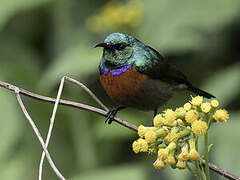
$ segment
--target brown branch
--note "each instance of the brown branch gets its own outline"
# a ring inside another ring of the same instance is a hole
[[[210,169],[215,172],[221,175],[230,180],[240,180],[240,178],[235,175],[232,174],[225,170],[218,167],[214,164],[210,162],[208,164]],[[205,165],[205,160],[203,160],[203,165]]]
[[[14,91],[18,102],[20,106],[22,111],[32,127],[32,128],[34,131],[39,140],[40,144],[41,143],[43,150],[45,153],[49,163],[52,168],[57,176],[60,178],[58,179],[65,180],[64,176],[62,175],[55,165],[47,149],[47,147],[46,147],[42,137],[38,129],[28,113],[22,101],[20,94],[19,94],[20,92],[18,87],[15,87]]]
[[[47,136],[45,143],[46,148],[47,148],[50,140],[51,134],[52,132],[55,119],[57,110],[61,95],[63,88],[64,80],[64,76],[61,80],[61,81],[58,92],[54,106],[50,120],[50,122],[48,131]],[[43,151],[42,150],[41,161],[40,159],[39,170],[39,178],[37,179],[42,180],[42,174],[43,164],[45,156],[45,152]]]
[[[107,117],[107,114],[108,112],[98,108],[84,104],[72,101],[64,100],[61,99],[59,103],[60,104],[80,109],[87,110],[93,112],[94,112],[105,117]],[[21,88],[19,88],[19,93],[35,99],[40,100],[46,102],[55,103],[56,99],[50,97],[44,96],[34,93],[31,92]],[[126,121],[116,117],[113,119],[118,123],[132,130],[137,131],[137,126],[134,125]],[[15,88],[17,87],[13,85],[2,81],[0,81],[0,86],[1,86],[12,91],[14,91],[14,87]]]
[[[74,79],[67,76],[65,76],[61,79],[65,79],[68,80],[68,81],[76,84],[82,88],[96,101],[104,110],[109,111],[109,110],[96,96],[92,91],[83,84],[80,82]]]
[[[47,149],[51,136],[55,119],[58,106],[61,96],[63,89],[63,88],[65,81],[68,81],[73,83],[79,86],[85,90],[102,108],[107,111],[109,111],[107,107],[98,99],[94,93],[83,84],[80,82],[76,80],[66,76],[63,76],[61,79],[61,80],[58,91],[56,99],[52,113],[52,115],[50,121],[49,127],[47,135],[47,140],[46,138],[45,145]],[[45,152],[43,150],[39,166],[39,180],[42,180],[42,174],[43,164],[45,156]]]
[[[35,99],[47,102],[54,103],[55,103],[56,99],[50,97],[44,96],[37,94],[31,92],[21,88],[19,88],[11,84],[1,81],[0,82],[0,86],[1,86],[9,90],[13,91],[17,88],[19,89],[19,93]],[[106,117],[108,112],[104,110],[91,106],[84,104],[79,103],[71,101],[65,100],[60,99],[59,104],[65,105],[66,106],[70,106],[75,108],[87,110],[93,112],[94,112],[105,117]],[[231,180],[240,180],[240,178],[222,169],[211,163],[209,163],[209,168],[215,172]],[[116,122],[132,130],[137,131],[137,126],[134,125],[122,119],[116,117],[114,118],[115,122]],[[205,163],[203,160],[203,164]]]

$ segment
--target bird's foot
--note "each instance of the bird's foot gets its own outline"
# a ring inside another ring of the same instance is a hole
[[[153,118],[154,120],[154,118],[158,113],[158,109],[157,106],[154,110]],[[154,124],[152,120],[152,126],[154,126]]]
[[[153,119],[158,113],[158,108],[156,108],[155,107],[154,112]]]
[[[115,117],[118,111],[126,107],[116,107],[118,108],[113,108],[108,111],[106,121],[105,119],[105,123],[111,124],[112,122],[113,120],[114,122],[114,117]]]

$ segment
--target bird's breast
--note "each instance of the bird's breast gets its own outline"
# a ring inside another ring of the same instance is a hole
[[[101,73],[100,76],[100,80],[102,85],[109,97],[113,99],[114,100],[121,102],[125,101],[127,97],[137,94],[141,90],[142,82],[147,79],[147,76],[138,72],[134,68],[129,65],[121,70],[115,70],[107,72]]]

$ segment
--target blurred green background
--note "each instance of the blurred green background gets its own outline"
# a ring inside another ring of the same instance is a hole
[[[107,34],[114,32],[124,32],[134,36],[158,50],[167,58],[170,63],[174,64],[186,74],[192,83],[215,95],[222,106],[230,112],[230,121],[223,125],[214,125],[210,132],[210,142],[214,144],[210,154],[210,160],[220,167],[240,176],[239,142],[240,108],[240,0],[204,0],[200,1],[184,0],[160,1],[148,0],[111,1],[75,0],[0,0],[0,80],[9,82],[39,94],[55,97],[60,79],[64,74],[79,80],[89,86],[107,105],[113,105],[106,97],[98,81],[98,66],[101,56],[101,50],[92,47],[103,40]],[[131,149],[131,143],[136,137],[136,133],[114,123],[111,126],[104,124],[104,118],[93,113],[68,107],[60,106],[57,113],[56,121],[49,147],[50,152],[58,167],[65,176],[72,180],[105,180],[112,179],[119,180],[126,179],[151,180],[193,179],[186,170],[174,170],[167,168],[161,171],[156,170],[151,166],[156,157],[143,154],[134,154]],[[28,180],[37,179],[41,150],[39,143],[18,105],[14,94],[0,87],[0,112],[1,116],[0,137],[0,179],[23,179]],[[23,99],[30,114],[40,129],[42,134],[45,138],[53,105],[24,97]],[[67,83],[64,89],[63,98],[97,106],[85,92],[74,85]],[[132,109],[122,111],[117,115],[135,124],[151,124],[152,112],[143,112]],[[174,96],[163,108],[180,106],[189,100],[189,93],[183,92]],[[57,178],[45,160],[43,174],[43,179],[51,180]],[[213,172],[212,179],[224,179]]]

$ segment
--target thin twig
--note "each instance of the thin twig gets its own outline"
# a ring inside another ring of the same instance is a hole
[[[72,78],[65,76],[64,78],[67,80],[76,84],[82,88],[96,101],[103,109],[107,111],[109,110],[96,96],[92,91],[83,84],[80,82]]]
[[[49,129],[48,130],[47,137],[45,143],[45,147],[47,148],[49,143],[53,127],[56,114],[58,105],[60,100],[61,95],[63,88],[64,80],[64,76],[61,80],[61,81],[58,92],[56,100],[54,106],[52,114],[50,121]],[[42,178],[42,172],[43,164],[45,156],[45,152],[43,151],[42,153],[40,162],[39,167],[39,180],[43,179]]]
[[[210,162],[208,164],[210,169],[215,172],[221,175],[230,180],[240,180],[240,178],[235,175],[232,174],[225,170],[218,167],[214,164]],[[205,160],[202,161],[204,166],[205,166]]]
[[[84,104],[79,103],[71,101],[64,100],[60,100],[59,103],[60,104],[80,109],[88,110],[89,111],[94,112],[105,117],[107,116],[107,112],[109,112],[98,108]],[[47,102],[54,103],[56,102],[56,99],[45,96],[44,96],[37,94],[31,92],[21,88],[19,88],[19,93],[30,97],[36,99]],[[240,178],[222,169],[211,163],[209,163],[209,168],[219,174],[231,180],[240,180]],[[115,122],[116,122],[132,130],[137,131],[137,126],[134,125],[126,121],[116,117],[114,118]],[[1,86],[12,91],[17,87],[13,85],[2,81],[0,81],[0,86]],[[45,151],[45,152],[47,156],[47,151]],[[205,163],[204,160],[203,163]]]
[[[100,106],[107,111],[108,111],[108,109],[89,89],[83,84],[76,80],[66,76],[63,76],[61,79],[60,85],[58,91],[57,97],[55,102],[52,114],[50,121],[50,123],[48,131],[47,138],[45,142],[45,146],[48,147],[48,146],[50,139],[53,127],[56,114],[58,106],[61,96],[62,93],[65,80],[67,80],[75,84],[76,84],[85,90]],[[39,180],[43,179],[42,178],[42,172],[43,164],[45,156],[45,154],[43,150],[41,157],[41,159],[39,167]]]
[[[64,100],[61,99],[59,103],[60,104],[76,108],[90,111],[96,113],[105,117],[107,117],[107,115],[108,111],[105,111],[101,109],[95,107],[80,103],[72,101]],[[56,99],[49,97],[40,95],[26,90],[21,88],[19,88],[19,93],[35,99],[40,100],[46,102],[55,103]],[[134,125],[126,121],[116,117],[115,116],[114,121],[132,130],[137,131],[137,126]],[[1,81],[0,82],[0,86],[1,86],[12,91],[14,91],[15,86],[11,84]]]
[[[28,113],[23,103],[19,93],[20,93],[19,88],[16,87],[14,90],[16,95],[17,100],[25,116],[28,120],[40,142],[45,153],[47,157],[49,163],[52,168],[56,174],[59,178],[59,179],[64,180],[66,179],[64,177],[56,167],[53,161],[52,160],[50,155],[45,145],[42,137],[40,133],[35,124]]]

